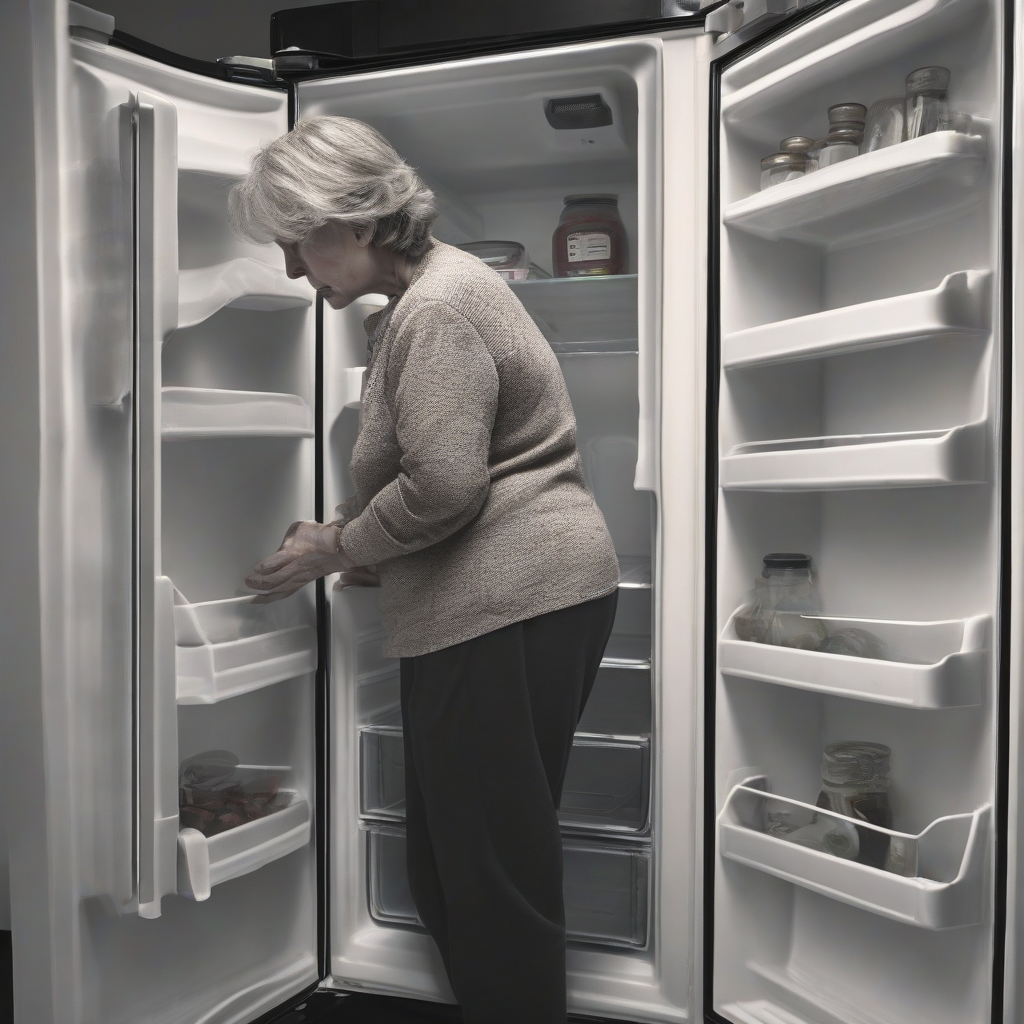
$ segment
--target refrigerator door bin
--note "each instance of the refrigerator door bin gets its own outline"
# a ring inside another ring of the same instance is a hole
[[[638,279],[636,274],[604,277],[553,278],[545,280],[510,282],[511,287],[556,352],[638,352]]]
[[[985,481],[986,423],[979,422],[935,430],[802,438],[748,443],[735,446],[720,461],[720,482],[724,490],[811,491],[941,486]]]
[[[988,332],[987,290],[991,274],[987,271],[970,270],[947,275],[935,288],[834,309],[734,332],[723,338],[722,363],[726,369],[827,357],[907,343],[942,336],[981,336]]]
[[[179,271],[178,328],[194,326],[226,306],[248,310],[271,311],[312,305],[313,292],[305,281],[291,280],[284,271],[249,257],[241,257],[213,266]]]
[[[736,612],[731,616],[719,641],[719,667],[724,675],[755,680],[871,702],[926,709],[971,706],[981,704],[988,663],[989,617],[977,616],[962,620],[923,622],[817,616],[829,632],[849,628],[864,629],[882,639],[889,658],[881,660],[777,646],[740,640],[735,631]]]
[[[924,227],[948,218],[979,199],[982,192],[973,188],[985,170],[986,139],[945,130],[854,158],[747,197],[726,207],[723,216],[726,226],[769,240],[787,239],[829,249],[855,245]]]
[[[244,597],[190,604],[179,591],[175,591],[175,623],[177,679],[177,703],[182,704],[210,704],[314,671],[317,666],[317,638],[315,629],[304,622],[301,609],[294,599],[257,604],[256,597]]]
[[[741,783],[732,789],[718,818],[718,848],[721,856],[863,910],[921,928],[937,930],[974,924],[982,920],[983,880],[987,860],[988,804],[973,812],[939,818],[916,836],[857,822],[855,827],[883,833],[906,844],[907,850],[916,850],[918,873],[911,878],[797,844],[762,831],[767,803],[787,807],[810,818],[816,816],[851,823],[852,819]]]
[[[647,945],[650,853],[645,847],[615,847],[574,841],[564,843],[564,891],[567,937],[572,941],[624,947],[642,948]],[[405,829],[399,826],[364,825],[367,835],[369,906],[372,917],[382,923],[419,926],[420,922],[409,890],[405,854]]]
[[[647,826],[648,807],[650,743],[648,737],[618,737],[577,735],[569,759],[558,819],[563,826],[613,832],[640,832]],[[361,813],[367,817],[400,820],[405,818],[405,773],[403,735],[399,725],[375,725],[360,729]]]
[[[209,898],[212,886],[254,871],[307,845],[311,835],[311,817],[308,801],[294,793],[292,801],[288,806],[261,819],[250,822],[208,838],[196,829],[183,829],[178,833],[178,893],[200,902]]]
[[[312,412],[299,396],[288,394],[185,387],[167,387],[162,389],[162,435],[164,439],[181,439],[248,436],[310,437],[314,435]]]

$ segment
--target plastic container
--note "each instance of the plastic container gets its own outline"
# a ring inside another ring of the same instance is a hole
[[[208,838],[244,824],[264,818],[288,806],[292,794],[280,792],[282,777],[292,770],[287,766],[267,766],[241,765],[234,754],[225,750],[210,750],[182,760],[179,770],[179,803],[180,827],[195,829]]]
[[[495,241],[479,241],[461,244],[456,247],[475,256],[506,280],[525,280],[530,275],[531,264],[526,248],[518,242],[497,240]]]
[[[940,130],[950,121],[947,94],[950,78],[949,69],[937,66],[917,68],[906,77],[906,101],[903,140],[911,140]]]
[[[882,744],[857,741],[846,741],[828,745],[824,750],[821,769],[822,787],[816,806],[887,829],[892,829],[893,818],[888,795],[890,785],[889,770],[891,748]],[[890,837],[875,830],[857,827],[858,839],[855,852],[849,858],[876,868],[885,868],[889,853]]]
[[[898,144],[903,140],[905,100],[899,97],[891,97],[876,101],[871,107],[866,117],[863,140],[861,146],[861,153],[872,152]]]
[[[760,189],[763,190],[788,181],[795,180],[804,176],[807,161],[804,153],[788,152],[779,152],[761,160]]]
[[[816,616],[820,611],[816,584],[812,573],[810,556],[799,553],[778,552],[764,556],[762,576],[756,580],[750,603],[735,617],[735,631],[740,640],[816,651],[827,634],[824,624]]]
[[[605,276],[623,274],[626,268],[627,244],[626,232],[618,211],[618,196],[613,194],[566,195],[565,205],[552,239],[552,265],[556,277]]]

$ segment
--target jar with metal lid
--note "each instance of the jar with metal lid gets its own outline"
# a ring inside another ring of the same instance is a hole
[[[779,153],[794,153],[805,154],[813,147],[815,140],[812,138],[804,136],[792,136],[782,140],[779,145]]]
[[[760,190],[788,181],[797,179],[804,176],[806,165],[806,157],[803,153],[791,152],[780,152],[761,159],[761,165]]]
[[[908,141],[938,131],[943,123],[948,123],[949,117],[947,94],[950,78],[950,71],[944,67],[933,66],[916,69],[906,77],[906,101],[904,124],[904,140]]]
[[[806,650],[816,650],[828,633],[819,616],[820,612],[816,581],[812,572],[810,555],[798,553],[777,552],[766,555],[763,560],[762,576],[757,580],[749,602],[735,617],[735,628],[738,639]]]
[[[892,829],[893,819],[889,798],[891,749],[883,744],[859,741],[844,741],[825,746],[821,766],[822,789],[816,802],[818,807],[887,829]],[[856,861],[877,868],[885,868],[891,838],[884,833],[857,826],[859,840]]]
[[[808,152],[806,171],[809,173],[859,155],[860,147],[863,137],[867,109],[862,103],[839,103],[828,108],[829,128],[828,135],[814,144]]]
[[[627,240],[626,232],[618,210],[618,196],[613,194],[566,195],[565,205],[552,239],[552,268],[556,277],[601,276],[623,274],[626,268]]]

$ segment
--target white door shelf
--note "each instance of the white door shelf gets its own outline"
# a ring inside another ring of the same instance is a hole
[[[311,437],[314,433],[312,412],[299,396],[289,394],[180,387],[164,387],[162,391],[162,436],[166,439],[183,439],[250,436]]]
[[[304,280],[291,280],[284,271],[252,258],[246,257],[207,267],[179,271],[178,329],[192,326],[208,318],[224,307],[263,311],[279,310],[311,305],[315,293]]]
[[[937,930],[975,924],[982,919],[989,811],[988,804],[972,812],[939,818],[918,835],[884,829],[741,783],[731,790],[718,820],[718,849],[721,856],[863,910],[921,928]],[[815,814],[858,829],[885,834],[916,856],[917,873],[909,877],[812,849],[763,831],[767,802],[812,820]],[[761,785],[765,780],[752,778],[745,781]]]
[[[593,351],[636,351],[638,334],[638,275],[622,275],[603,277],[555,278],[542,280],[510,282],[511,287],[556,352]]]
[[[250,822],[208,838],[196,829],[182,829],[178,835],[177,883],[179,893],[197,901],[208,900],[213,886],[256,870],[307,845],[311,835],[311,817],[309,803],[293,792],[291,804],[261,819]]]
[[[726,207],[723,220],[727,226],[769,240],[787,239],[825,248],[839,248],[889,236],[940,221],[981,197],[982,190],[974,188],[985,170],[986,140],[946,130],[850,159],[755,194]]]
[[[609,638],[601,664],[604,667],[615,667],[645,669],[649,669],[651,664],[651,637],[645,636],[613,633]]]
[[[723,338],[722,363],[726,369],[819,358],[902,344],[928,338],[958,336],[981,336],[987,334],[987,289],[991,273],[971,270],[948,274],[936,288],[830,310],[731,333]]]
[[[804,438],[748,443],[736,446],[720,459],[720,483],[725,490],[797,491],[942,486],[981,482],[985,479],[986,423],[979,422],[959,426],[923,431]]]
[[[311,672],[317,669],[317,631],[303,620],[302,609],[294,598],[261,603],[256,595],[192,604],[176,590],[174,612],[176,640],[177,700],[179,704],[210,704]]]
[[[825,694],[899,706],[926,709],[972,706],[982,703],[991,622],[986,615],[960,620],[921,622],[814,616],[831,633],[839,629],[855,628],[869,631],[883,642],[887,660],[796,649],[741,640],[735,634],[735,612],[725,627],[718,648],[719,668],[725,675],[813,691]]]
[[[619,589],[651,589],[652,581],[651,561],[649,558],[629,556],[618,556],[620,578]]]

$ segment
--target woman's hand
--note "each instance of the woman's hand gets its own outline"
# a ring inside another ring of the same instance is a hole
[[[346,585],[380,585],[362,582],[362,578],[376,575],[372,570],[357,566],[340,546],[340,530],[337,526],[310,521],[299,521],[290,526],[278,551],[256,564],[245,580],[247,586],[262,593],[283,596],[293,593],[308,583],[331,573],[353,574],[353,581]]]

